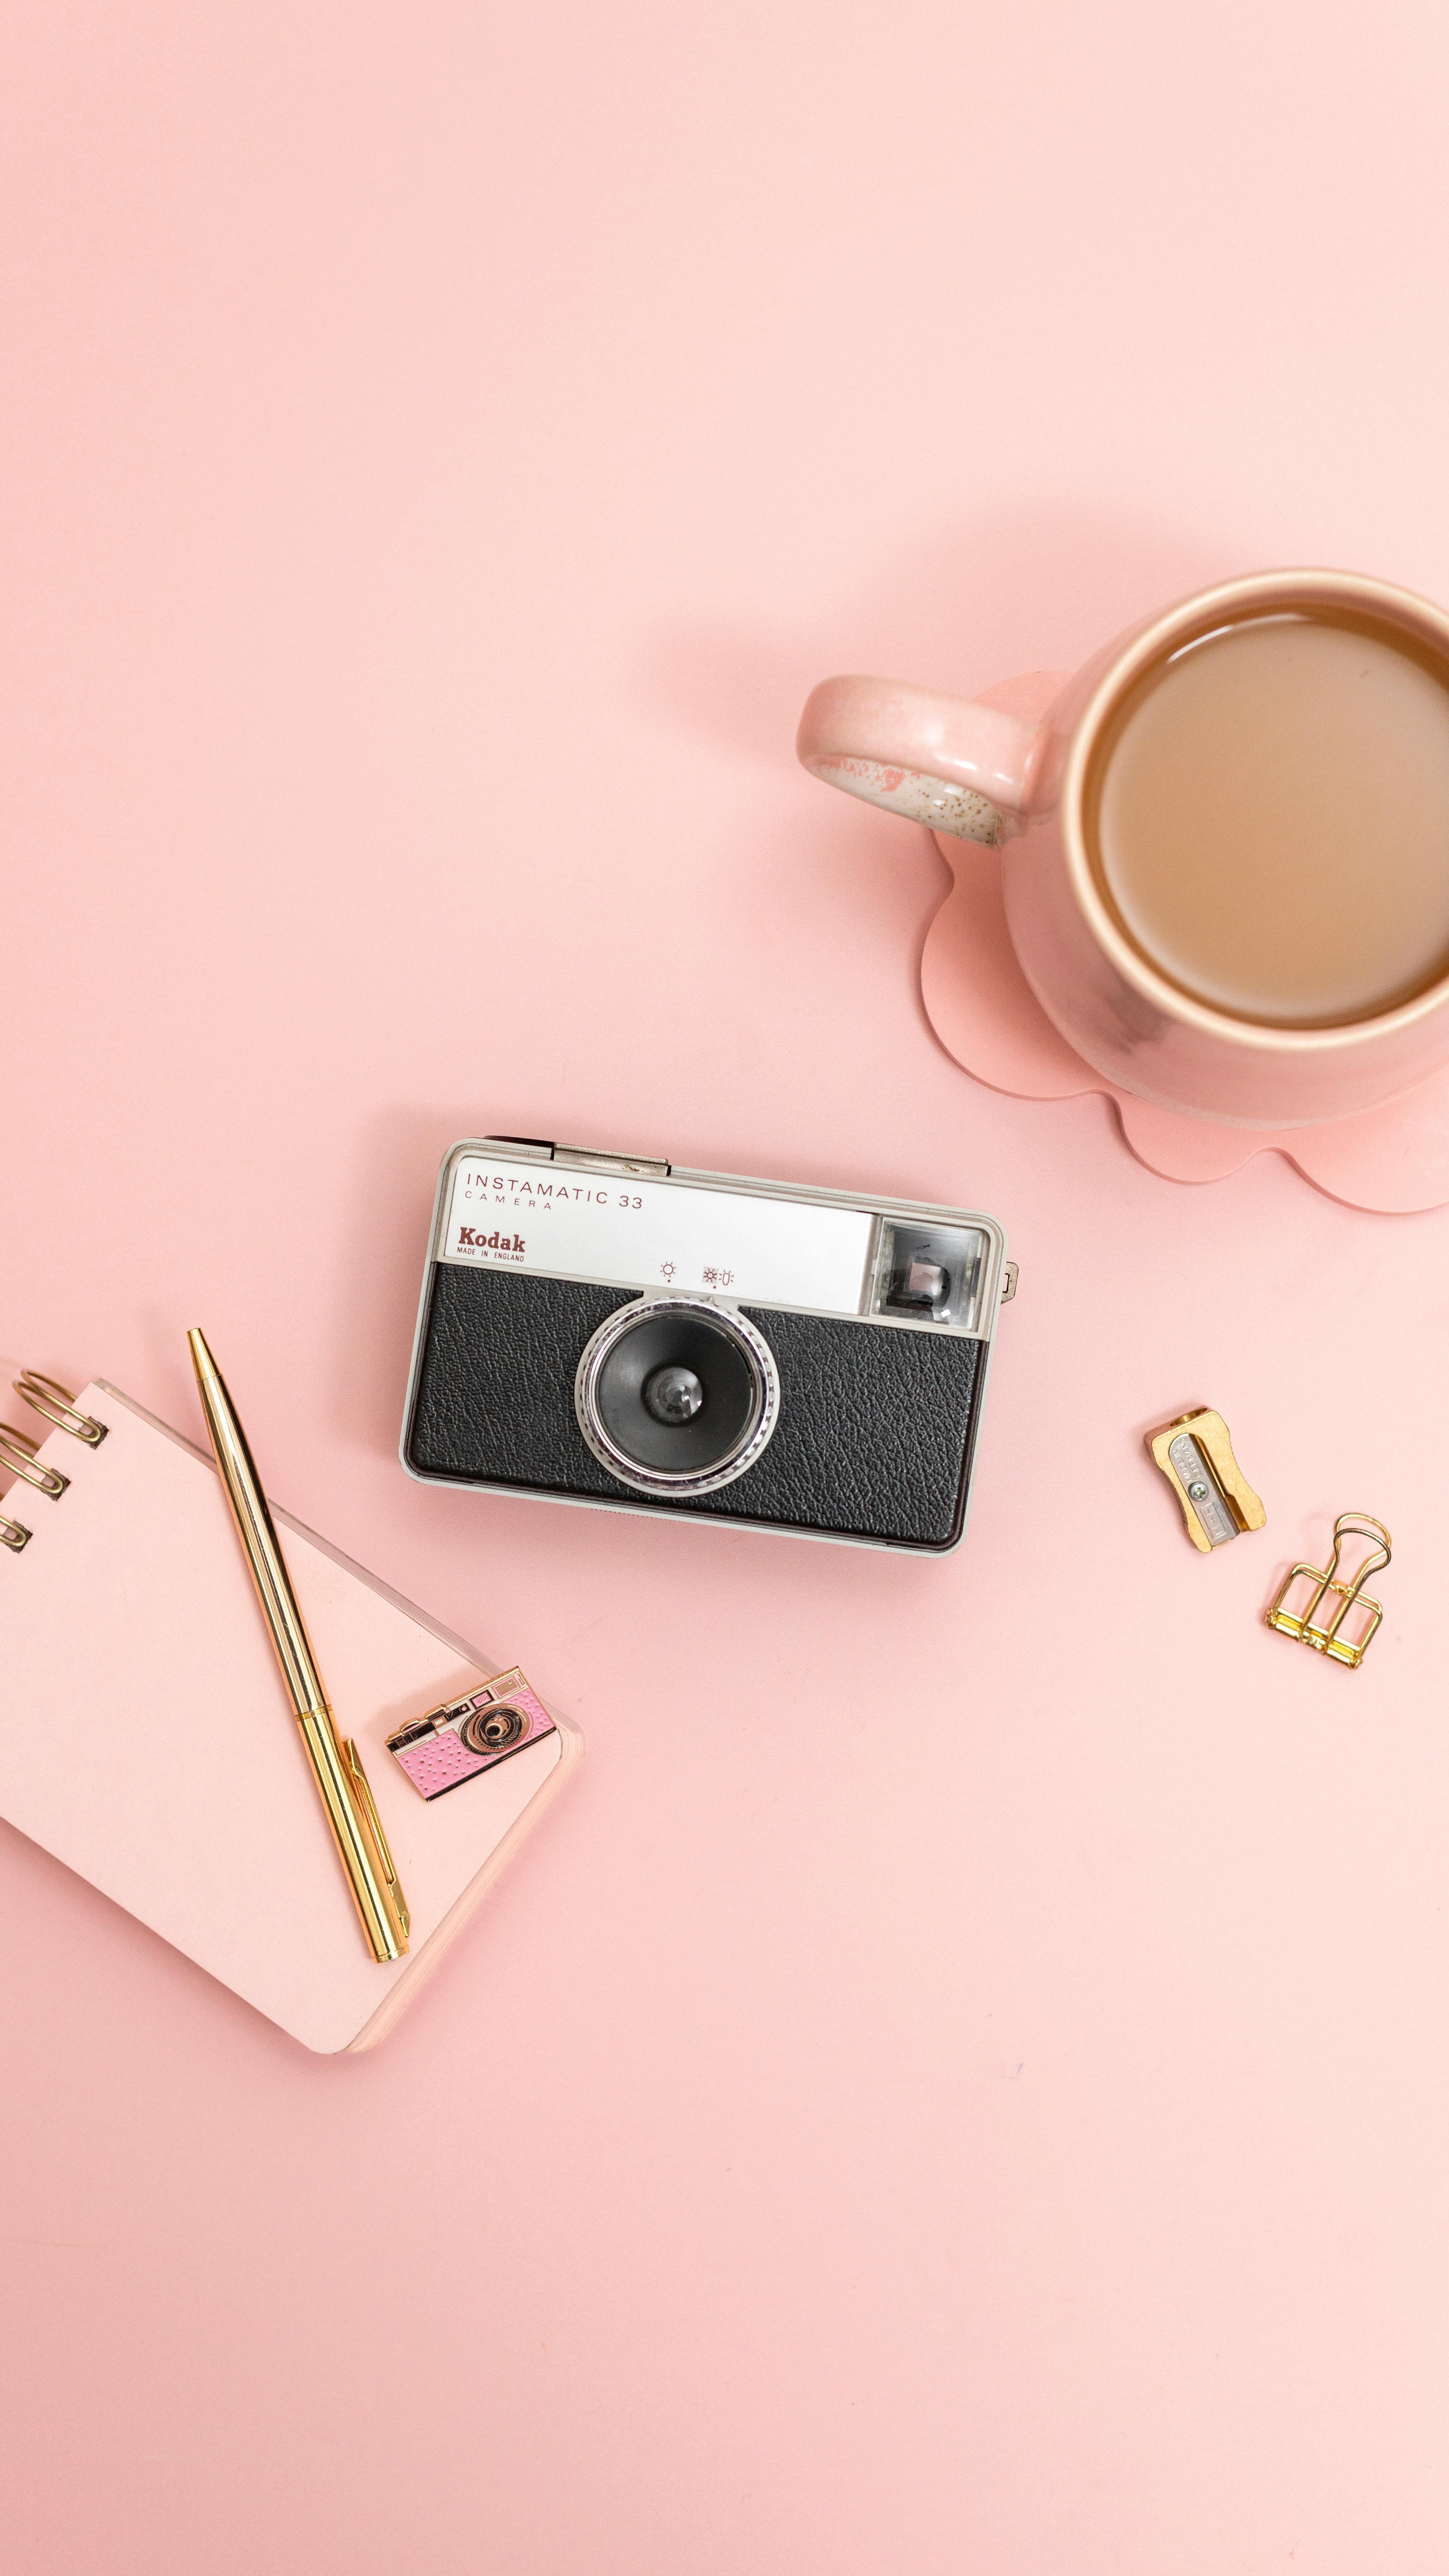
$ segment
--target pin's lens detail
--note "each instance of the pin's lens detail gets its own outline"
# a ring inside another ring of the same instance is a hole
[[[522,1711],[510,1704],[498,1703],[474,1711],[459,1730],[462,1739],[472,1751],[480,1754],[497,1753],[517,1742],[526,1729],[527,1721]]]

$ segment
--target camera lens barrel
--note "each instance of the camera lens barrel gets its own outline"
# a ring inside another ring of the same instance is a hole
[[[597,1461],[615,1480],[641,1493],[680,1498],[710,1492],[744,1474],[766,1447],[779,1417],[779,1381],[774,1356],[760,1331],[738,1312],[702,1300],[681,1297],[640,1300],[616,1310],[592,1336],[580,1359],[575,1381],[575,1408],[580,1433]]]

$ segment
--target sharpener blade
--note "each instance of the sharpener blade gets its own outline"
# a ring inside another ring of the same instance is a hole
[[[1168,1454],[1210,1546],[1214,1548],[1230,1541],[1240,1534],[1238,1524],[1219,1490],[1203,1450],[1192,1435],[1184,1432],[1171,1441]]]

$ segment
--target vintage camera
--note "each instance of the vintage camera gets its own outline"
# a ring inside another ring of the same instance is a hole
[[[421,1479],[924,1552],[944,1552],[962,1537],[996,1315],[1016,1282],[1000,1224],[985,1214],[714,1174],[528,1139],[491,1138],[454,1145],[441,1169],[400,1450],[406,1468]]]
[[[443,1704],[388,1738],[386,1745],[421,1795],[434,1800],[556,1730],[554,1722],[518,1668],[512,1668],[460,1699]]]

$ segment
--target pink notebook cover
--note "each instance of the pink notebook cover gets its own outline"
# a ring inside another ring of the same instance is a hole
[[[431,1805],[419,1797],[384,1746],[389,1733],[499,1669],[277,1509],[282,1544],[342,1734],[356,1738],[412,1913],[411,1949],[401,1962],[379,1967],[368,1954],[211,1460],[102,1380],[76,1400],[108,1428],[95,1450],[57,1429],[39,1457],[71,1480],[55,1502],[18,1481],[0,1506],[33,1532],[21,1553],[0,1548],[0,1814],[314,2051],[370,2047],[386,2033],[583,1750],[579,1730],[555,1715],[557,1731]]]

